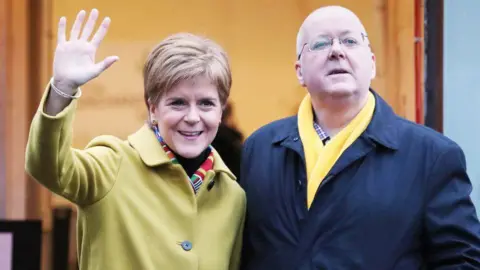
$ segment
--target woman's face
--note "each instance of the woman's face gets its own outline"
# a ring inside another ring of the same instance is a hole
[[[184,81],[178,84],[159,99],[158,104],[150,106],[150,116],[157,121],[160,134],[169,148],[179,155],[185,158],[193,158],[199,156],[211,143],[215,137],[222,117],[222,109],[217,88],[207,78],[199,78],[192,81]]]

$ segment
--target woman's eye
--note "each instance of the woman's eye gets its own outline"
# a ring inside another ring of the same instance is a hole
[[[210,107],[215,105],[214,102],[213,102],[209,100],[204,100],[200,102],[200,105],[206,107]]]
[[[185,102],[181,100],[176,100],[172,102],[171,101],[171,105],[176,106],[180,106],[185,105]]]

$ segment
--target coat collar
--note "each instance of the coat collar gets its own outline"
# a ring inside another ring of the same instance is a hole
[[[385,100],[380,97],[373,89],[369,90],[374,94],[376,102],[375,110],[372,119],[365,132],[364,135],[371,139],[377,143],[393,150],[398,150],[400,142],[399,139],[399,129],[398,131],[399,123],[397,122],[399,118],[394,112],[391,107],[387,104]]]
[[[398,116],[393,111],[391,107],[372,89],[369,90],[374,94],[375,100],[375,110],[372,119],[364,133],[361,136],[365,137],[383,146],[394,150],[398,149],[399,143],[398,123],[397,125]],[[298,119],[297,117],[290,117],[285,124],[276,130],[272,143],[279,143],[289,138],[295,141],[299,140],[299,135],[297,123]]]
[[[145,124],[136,132],[127,137],[130,144],[138,153],[140,157],[145,164],[150,167],[154,167],[163,165],[167,164],[171,164],[170,159],[162,148],[155,135],[148,125]],[[214,165],[213,170],[217,173],[221,172],[227,174],[227,176],[233,180],[236,180],[236,178],[223,161],[217,151],[213,148],[214,158]]]

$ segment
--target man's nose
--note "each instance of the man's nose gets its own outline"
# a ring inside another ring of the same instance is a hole
[[[334,59],[345,58],[345,53],[341,44],[337,39],[334,39],[331,46],[329,58]]]

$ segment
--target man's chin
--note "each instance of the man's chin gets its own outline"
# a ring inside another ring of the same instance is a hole
[[[326,90],[323,93],[333,98],[345,98],[354,95],[355,91],[355,90],[352,86],[346,85],[336,85]]]

